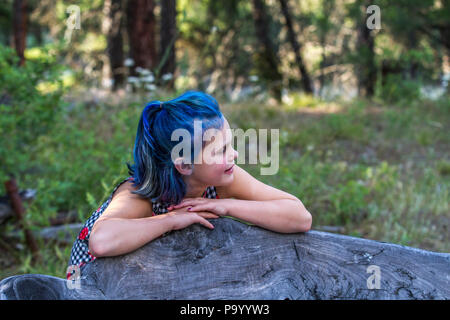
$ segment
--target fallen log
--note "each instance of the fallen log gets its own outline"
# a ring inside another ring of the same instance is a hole
[[[99,258],[85,266],[81,271],[81,278],[75,282],[50,276],[29,274],[9,277],[0,282],[0,299],[228,299],[271,299],[275,300],[294,299],[450,299],[450,254],[432,252],[394,244],[317,231],[293,234],[281,234],[245,224],[232,219],[222,218],[212,221],[216,229],[210,230],[198,225],[193,225],[185,229],[172,232],[127,255],[108,258]]]

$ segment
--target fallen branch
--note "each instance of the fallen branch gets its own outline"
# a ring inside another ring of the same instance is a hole
[[[61,243],[72,244],[76,236],[80,231],[83,225],[82,223],[74,223],[72,224],[67,224],[55,226],[45,227],[40,230],[35,230],[32,232],[34,237],[48,241],[53,240]],[[13,231],[15,232],[8,233],[7,237],[11,238],[15,238],[19,239],[21,235],[19,231]]]
[[[1,196],[0,197],[0,224],[1,224],[9,218],[13,216],[14,216],[14,211],[11,205],[11,203],[9,195],[3,195]],[[34,199],[36,195],[36,190],[32,189],[25,189],[27,190],[23,190],[19,191],[19,196],[22,201],[28,202]]]

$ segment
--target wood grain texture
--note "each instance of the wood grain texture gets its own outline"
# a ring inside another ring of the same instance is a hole
[[[102,258],[88,264],[82,270],[81,289],[68,289],[63,279],[39,275],[14,276],[0,282],[0,295],[2,299],[27,298],[24,289],[32,291],[24,285],[20,286],[22,291],[12,290],[14,283],[27,282],[29,287],[33,284],[31,278],[54,293],[48,298],[66,299],[270,299],[450,299],[450,254],[433,252],[392,244],[329,233],[315,231],[293,234],[280,234],[225,218],[212,221],[216,229],[210,230],[198,225],[193,225],[183,230],[174,231],[127,255],[110,258]],[[368,289],[367,280],[372,274],[366,271],[371,264],[380,267],[380,289]]]

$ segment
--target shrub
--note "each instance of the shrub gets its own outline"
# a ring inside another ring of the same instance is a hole
[[[55,62],[53,57],[49,54],[41,56],[35,60],[27,60],[24,66],[18,66],[19,59],[13,49],[0,45],[0,134],[2,138],[0,144],[0,180],[3,182],[8,179],[8,175],[11,173],[18,177],[26,171],[32,169],[36,154],[36,143],[40,136],[45,135],[55,123],[55,119],[61,108],[62,87],[59,78],[60,67]],[[51,83],[53,86],[51,90],[44,93],[37,88],[43,83]]]
[[[402,75],[395,74],[391,75],[388,75],[384,84],[381,86],[379,94],[382,100],[389,103],[406,103],[420,99],[421,95],[420,87],[421,85],[420,81],[416,81],[404,79]]]

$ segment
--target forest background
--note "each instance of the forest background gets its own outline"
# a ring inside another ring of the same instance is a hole
[[[8,0],[0,2],[0,181],[0,202],[4,208],[8,206],[5,183],[13,177],[21,190],[35,190],[34,198],[24,202],[26,212],[22,222],[13,214],[0,215],[0,278],[19,273],[41,273],[64,277],[75,232],[69,240],[48,241],[38,235],[41,230],[58,225],[84,222],[110,194],[112,186],[127,175],[126,162],[130,162],[139,115],[146,103],[152,100],[168,100],[188,90],[201,90],[216,97],[232,128],[280,129],[280,169],[275,176],[260,176],[259,165],[246,164],[242,166],[260,180],[297,196],[313,215],[313,229],[335,232],[442,252],[449,252],[450,102],[450,1],[446,0],[250,0],[127,0],[68,1],[64,0]],[[34,233],[40,258],[35,260],[23,232],[24,227]]]

